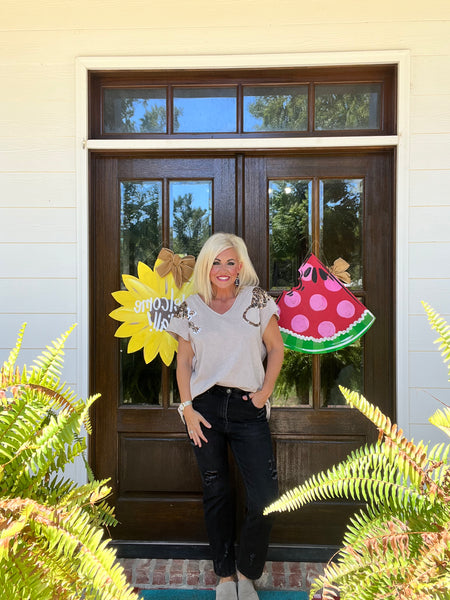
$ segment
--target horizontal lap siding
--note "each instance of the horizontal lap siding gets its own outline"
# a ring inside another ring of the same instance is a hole
[[[29,323],[24,345],[27,358],[74,322],[79,316],[78,296],[85,283],[78,280],[81,231],[77,230],[75,119],[75,61],[78,56],[120,56],[217,55],[224,65],[223,55],[286,53],[409,50],[411,59],[409,186],[409,209],[401,226],[408,230],[408,247],[402,254],[408,256],[408,306],[398,308],[409,313],[409,347],[400,350],[409,353],[409,394],[400,399],[405,428],[421,438],[432,432],[426,417],[436,408],[436,401],[427,399],[424,407],[420,389],[445,389],[445,371],[427,326],[419,300],[426,299],[441,313],[450,317],[450,237],[448,225],[450,210],[450,8],[447,0],[425,3],[383,1],[373,4],[353,0],[338,4],[332,1],[301,3],[296,0],[246,0],[140,1],[66,2],[3,0],[0,10],[0,69],[3,77],[0,110],[0,362],[6,356],[22,318]],[[77,366],[78,347],[76,333],[69,342],[71,378],[79,386],[88,376]]]

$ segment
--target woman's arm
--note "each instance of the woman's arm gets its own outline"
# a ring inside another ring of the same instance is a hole
[[[263,342],[266,347],[267,353],[267,361],[264,381],[261,389],[249,395],[253,403],[257,407],[262,408],[272,393],[278,376],[281,369],[284,357],[284,346],[283,341],[275,315],[273,315],[265,329],[263,336]]]
[[[192,348],[191,343],[179,336],[178,340],[177,365],[176,373],[177,381],[181,402],[191,401],[190,383],[192,368],[192,362],[194,355]],[[207,442],[201,426],[202,424],[209,429],[211,426],[201,414],[194,410],[192,405],[189,405],[184,408],[183,414],[188,432],[189,436],[193,441],[195,445],[201,446],[201,440]]]

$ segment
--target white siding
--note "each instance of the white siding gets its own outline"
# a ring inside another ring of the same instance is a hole
[[[422,399],[430,389],[437,398],[448,399],[446,375],[419,301],[424,298],[446,317],[450,316],[450,3],[446,0],[363,3],[356,0],[309,2],[294,0],[153,0],[60,0],[3,0],[0,7],[0,70],[2,78],[0,128],[0,360],[7,355],[19,324],[25,319],[29,324],[23,347],[27,358],[74,322],[86,316],[80,305],[87,300],[87,289],[80,264],[84,259],[86,232],[82,228],[84,190],[77,190],[76,105],[76,58],[81,56],[166,57],[173,55],[214,55],[222,65],[229,54],[336,53],[394,50],[407,50],[411,59],[410,92],[402,101],[404,114],[410,115],[407,129],[409,154],[400,165],[399,179],[408,186],[408,207],[398,225],[400,272],[408,283],[404,305],[398,307],[399,320],[409,318],[402,345],[398,348],[399,364],[407,353],[401,373],[398,413],[404,430],[418,438],[436,436],[426,420],[438,402]],[[69,343],[70,379],[83,391],[87,386],[85,338],[76,332]]]

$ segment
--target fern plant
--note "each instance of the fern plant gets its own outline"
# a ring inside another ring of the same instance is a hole
[[[45,349],[30,368],[16,366],[25,330],[25,323],[19,333],[16,345],[0,370],[0,581],[1,597],[9,599],[46,600],[92,599],[99,600],[137,600],[137,596],[127,583],[122,567],[116,561],[115,552],[109,546],[102,527],[115,524],[114,514],[104,499],[111,493],[106,481],[95,481],[88,468],[88,483],[79,486],[64,475],[64,468],[77,457],[85,457],[86,440],[80,433],[83,427],[90,433],[89,408],[98,396],[81,399],[65,384],[60,381],[65,342],[73,327]]]
[[[311,598],[318,590],[323,589],[323,600],[332,600],[339,597],[343,600],[448,600],[450,596],[450,471],[449,458],[450,444],[440,444],[430,449],[425,444],[409,441],[395,424],[377,408],[357,393],[341,388],[348,404],[356,408],[372,421],[379,431],[378,443],[364,446],[350,454],[346,460],[325,472],[315,475],[300,486],[286,493],[265,510],[265,514],[296,509],[312,501],[334,498],[346,498],[365,502],[366,508],[353,516],[346,531],[341,548],[334,559],[326,565],[323,575],[316,579],[311,588]],[[439,334],[438,342],[445,360],[450,360],[450,326],[428,305],[423,303],[431,325]],[[430,417],[431,422],[450,436],[450,411],[448,407]]]

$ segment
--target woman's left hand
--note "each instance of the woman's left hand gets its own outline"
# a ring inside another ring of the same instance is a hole
[[[248,399],[252,401],[255,407],[260,408],[264,407],[274,388],[276,379],[280,371],[283,362],[284,352],[284,345],[275,315],[273,315],[270,320],[263,334],[263,341],[266,347],[267,353],[267,364],[264,382],[261,390],[248,394]],[[245,395],[243,398],[247,399]]]
[[[254,405],[255,407],[259,408],[263,408],[265,405],[270,396],[270,394],[268,394],[262,390],[258,390],[258,391],[248,394],[248,396],[243,396],[243,399],[251,401]]]

